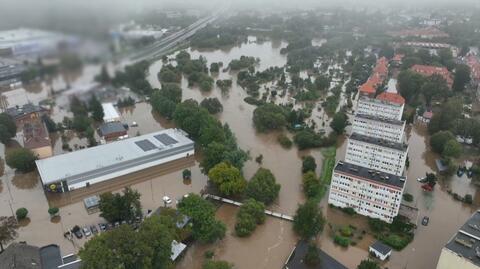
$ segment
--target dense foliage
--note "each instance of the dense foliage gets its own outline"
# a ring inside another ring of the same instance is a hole
[[[281,187],[279,183],[277,185],[275,177],[270,170],[263,168],[259,168],[252,178],[250,180],[247,185],[245,193],[247,197],[252,198],[263,203],[267,205],[271,204],[278,196]]]
[[[235,231],[238,236],[242,237],[249,236],[255,229],[258,224],[263,224],[265,220],[265,208],[264,204],[253,199],[247,199],[242,205],[239,210],[237,214],[235,227]]]
[[[34,170],[36,168],[35,161],[37,158],[34,153],[30,150],[25,148],[17,148],[7,152],[6,157],[6,162],[9,166],[18,170],[18,171],[25,172],[30,172]]]
[[[325,223],[325,220],[321,211],[317,204],[317,202],[312,200],[308,200],[305,204],[300,205],[297,210],[294,217],[293,226],[294,231],[301,237],[304,239],[309,239],[315,236],[322,231]]]
[[[208,176],[209,180],[214,183],[217,188],[222,195],[228,196],[241,194],[245,189],[246,185],[246,181],[241,174],[239,169],[225,162],[221,162],[208,171]]]
[[[137,191],[130,188],[125,188],[122,193],[117,193],[113,194],[110,192],[104,193],[100,195],[99,210],[100,208],[100,216],[104,218],[111,223],[119,221],[133,221],[142,216],[141,206],[140,201],[140,193]]]

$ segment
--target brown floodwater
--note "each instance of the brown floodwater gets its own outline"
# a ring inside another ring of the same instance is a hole
[[[1,178],[0,215],[12,215],[17,208],[26,207],[29,211],[30,224],[19,228],[18,240],[41,246],[53,243],[59,244],[64,254],[78,251],[86,239],[69,241],[63,237],[63,233],[75,225],[86,226],[102,221],[98,213],[89,214],[85,209],[82,201],[85,197],[107,191],[119,191],[126,186],[131,186],[142,194],[141,201],[144,210],[155,209],[163,204],[162,197],[166,194],[175,200],[190,192],[198,193],[206,186],[207,178],[201,172],[199,166],[199,153],[185,161],[172,163],[122,177],[114,182],[100,183],[89,188],[61,195],[50,194],[46,196],[36,174],[17,175],[7,165]],[[416,268],[435,268],[442,247],[474,209],[453,200],[446,190],[462,193],[473,193],[476,208],[480,200],[477,190],[466,179],[454,177],[442,180],[431,194],[423,192],[415,179],[434,169],[435,156],[428,151],[425,131],[421,128],[409,128],[408,133],[410,163],[406,191],[415,196],[414,205],[419,208],[420,217],[430,216],[430,226],[419,226],[414,241],[401,252],[395,252],[386,266],[393,269]],[[222,79],[233,78],[233,86],[227,93],[215,87],[211,92],[203,92],[196,88],[189,88],[185,79],[181,83],[183,100],[191,98],[200,101],[207,97],[218,97],[225,109],[217,116],[222,123],[228,123],[237,138],[240,147],[250,152],[252,159],[246,162],[243,172],[248,180],[259,167],[269,168],[282,186],[278,199],[270,208],[278,212],[293,215],[298,205],[305,201],[301,185],[301,158],[306,155],[312,155],[317,161],[317,174],[320,173],[323,157],[319,149],[299,151],[295,148],[285,150],[277,142],[278,131],[267,134],[257,133],[252,124],[252,115],[255,107],[244,102],[244,98],[248,96],[244,90],[236,84],[236,73],[221,71],[217,77]],[[237,208],[227,205],[220,205],[216,216],[226,223],[228,228],[226,237],[218,243],[211,245],[192,244],[179,264],[178,268],[200,268],[205,250],[214,250],[216,258],[235,263],[236,268],[281,268],[297,240],[290,222],[269,218],[249,238],[238,238],[233,233]],[[321,203],[328,224],[317,242],[320,247],[349,268],[355,268],[361,260],[367,257],[368,246],[375,240],[367,233],[363,235],[361,231],[368,230],[366,219],[359,216],[353,218],[333,209],[327,208],[327,194]],[[257,44],[251,37],[249,42],[229,49],[205,51],[187,49],[194,59],[203,55],[208,63],[222,61],[225,67],[233,59],[237,59],[242,55],[261,58],[257,69],[262,70],[272,66],[284,66],[287,58],[279,52],[287,43],[267,41]],[[129,128],[128,135],[133,136],[175,126],[172,123],[153,113],[148,103],[139,103],[132,107],[120,109],[122,121],[130,125],[135,121],[139,126]],[[80,74],[63,75],[42,83],[42,91],[33,86],[18,95],[37,100],[49,96],[48,89],[58,90],[68,86],[88,85],[101,67],[87,65]],[[350,223],[356,227],[355,240],[357,244],[346,249],[334,245],[331,236],[336,228]],[[163,64],[160,60],[150,66],[148,79],[153,87],[161,87],[156,75]],[[60,102],[54,107],[52,117],[58,122],[69,113],[66,105]],[[68,133],[67,140],[71,147],[86,145],[86,139]],[[328,127],[328,117],[314,107],[312,117],[320,126],[323,121]],[[52,221],[47,211],[50,206],[60,206],[60,219]],[[345,153],[346,142],[342,137],[337,150],[337,160],[342,159]],[[55,154],[63,153],[60,136],[53,136]],[[181,172],[185,167],[192,170],[192,179],[188,182],[183,181]],[[253,159],[263,154],[263,162],[260,166]],[[285,98],[278,98],[277,103],[290,102],[288,94]],[[1,156],[4,160],[4,148],[0,148]],[[302,107],[307,104],[298,103],[294,107]],[[9,147],[19,146],[13,142]]]

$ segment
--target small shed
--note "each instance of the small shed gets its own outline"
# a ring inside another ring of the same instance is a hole
[[[184,244],[175,240],[173,240],[171,244],[171,260],[174,261],[183,253],[187,246]]]
[[[375,256],[377,258],[383,261],[390,257],[391,253],[392,253],[392,249],[388,246],[379,241],[376,241],[375,243],[370,246],[369,247],[369,252]]]
[[[119,114],[112,103],[102,103],[102,106],[104,113],[103,121],[105,122],[118,121],[120,120],[120,116]]]
[[[100,198],[96,195],[92,196],[91,196],[84,199],[84,205],[88,213],[93,212],[91,213],[98,211],[99,207]]]
[[[98,130],[99,131],[99,135],[105,139],[106,140],[114,140],[120,137],[127,135],[127,130],[124,125],[121,122],[115,121],[111,122],[107,122],[101,125]]]

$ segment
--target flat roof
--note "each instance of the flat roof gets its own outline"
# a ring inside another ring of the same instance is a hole
[[[393,119],[378,116],[363,114],[356,114],[355,117],[371,120],[387,123],[397,125],[403,125],[404,123],[404,121]]]
[[[408,150],[408,145],[404,143],[394,142],[389,140],[367,136],[357,133],[356,134],[355,132],[350,135],[350,139],[366,143],[373,144],[384,147],[395,149],[404,152]]]
[[[335,167],[334,172],[339,172],[357,177],[363,178],[368,180],[375,181],[382,184],[389,185],[399,188],[403,188],[406,178],[402,176],[399,176],[360,166],[349,163],[343,161],[339,161]]]
[[[467,260],[480,267],[480,211],[476,211],[465,223],[459,230],[450,240],[445,246],[446,248]]]
[[[118,120],[120,118],[119,114],[112,103],[102,103],[102,107],[104,112],[104,115],[103,120],[106,121]]]
[[[388,253],[392,251],[392,248],[391,248],[380,241],[377,241],[369,247],[375,250],[383,255],[387,255]]]
[[[80,150],[35,161],[42,180],[43,184],[48,184],[65,180],[70,184],[76,183],[100,176],[127,169],[142,164],[157,160],[184,151],[193,149],[194,142],[187,137],[185,132],[179,129],[168,129],[106,144]],[[154,136],[166,135],[175,140],[177,143],[166,145]]]

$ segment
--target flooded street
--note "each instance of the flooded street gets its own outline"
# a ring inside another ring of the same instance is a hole
[[[206,186],[207,177],[200,172],[198,159],[192,158],[179,162],[175,162],[122,177],[118,179],[66,194],[45,196],[37,173],[17,174],[6,165],[0,183],[0,215],[12,215],[17,208],[26,207],[29,211],[29,221],[25,221],[19,229],[19,237],[15,240],[41,246],[52,243],[60,244],[63,254],[77,251],[84,244],[84,239],[71,242],[63,237],[64,232],[77,224],[81,226],[95,224],[102,221],[98,213],[89,215],[83,206],[83,198],[108,191],[119,191],[126,186],[131,186],[142,194],[141,201],[144,210],[155,209],[163,204],[162,198],[165,194],[177,200],[189,191],[197,193]],[[236,82],[236,72],[221,71],[215,78],[233,80],[232,88],[225,93],[215,86],[210,92],[203,92],[196,88],[188,88],[186,78],[181,79],[182,100],[194,99],[199,102],[208,97],[217,97],[223,105],[223,112],[218,115],[220,122],[228,124],[236,136],[239,146],[250,153],[251,160],[246,162],[243,172],[246,179],[250,179],[259,167],[271,169],[281,187],[278,200],[271,206],[271,210],[290,215],[294,214],[297,206],[305,201],[301,183],[302,156],[311,155],[316,159],[318,175],[320,173],[323,157],[320,149],[300,151],[295,147],[284,149],[277,141],[278,131],[267,134],[257,133],[251,120],[255,106],[246,103],[243,99],[249,95]],[[434,170],[435,155],[427,153],[425,131],[420,128],[410,128],[408,134],[410,165],[405,193],[414,195],[414,205],[419,208],[419,218],[430,216],[430,225],[418,227],[414,241],[401,252],[394,252],[389,262],[384,265],[391,269],[418,268],[435,268],[442,247],[473,212],[472,208],[452,199],[446,190],[451,188],[454,192],[475,194],[474,199],[478,204],[477,190],[464,178],[452,178],[440,182],[432,193],[424,193],[415,179]],[[229,205],[220,205],[216,216],[227,224],[227,236],[215,245],[192,244],[176,268],[189,269],[200,268],[205,250],[214,250],[216,257],[234,263],[238,269],[263,268],[267,269],[281,268],[297,241],[290,222],[268,217],[263,225],[259,226],[249,238],[239,238],[234,235],[235,216],[238,209]],[[223,62],[225,68],[231,60],[243,55],[261,58],[256,69],[261,71],[273,66],[285,66],[287,57],[279,53],[288,43],[267,41],[260,43],[250,41],[229,49],[202,51],[188,48],[192,58],[205,57],[208,66],[213,62]],[[119,109],[122,121],[130,125],[135,121],[139,127],[130,127],[127,134],[134,136],[174,127],[173,123],[152,112],[149,103],[141,102],[132,107]],[[331,235],[331,228],[327,224],[318,244],[322,249],[349,268],[355,268],[368,254],[368,247],[375,239],[367,233],[357,240],[357,245],[345,249],[334,245]],[[21,98],[40,101],[48,96],[48,88],[56,90],[70,85],[89,85],[99,70],[100,66],[86,66],[80,76],[55,79],[39,89],[29,89],[9,101],[21,103]],[[358,231],[368,230],[367,219],[360,216],[351,217],[328,207],[326,194],[321,203],[327,222],[333,227],[353,222]],[[157,75],[163,65],[160,60],[150,65],[148,80],[154,88],[161,88]],[[65,115],[70,115],[61,101],[53,109],[54,121],[61,121]],[[86,146],[87,140],[72,134],[66,136],[70,145]],[[52,136],[55,154],[63,153],[61,136]],[[52,220],[47,212],[49,206],[60,206],[60,218]],[[336,160],[342,159],[345,153],[346,139],[340,139]],[[192,182],[183,182],[180,172],[186,168],[192,169]],[[324,121],[324,115],[314,108],[313,119]],[[253,159],[263,154],[263,162],[259,166]],[[289,97],[285,98],[277,101],[282,103]]]

